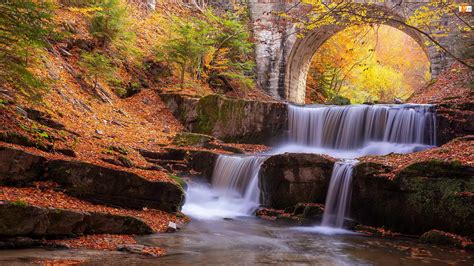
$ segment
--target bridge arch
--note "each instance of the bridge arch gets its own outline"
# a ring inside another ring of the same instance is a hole
[[[313,56],[321,46],[330,38],[346,28],[338,25],[328,25],[308,32],[301,38],[296,39],[286,61],[284,89],[284,97],[287,101],[295,103],[304,103],[306,91],[306,80]],[[434,47],[425,45],[425,38],[415,30],[404,27],[399,23],[391,22],[382,22],[381,24],[393,27],[398,29],[410,36],[422,49],[425,53],[430,63],[430,71],[432,76],[438,75],[438,67],[435,62],[440,55]],[[396,20],[404,21],[401,16]]]
[[[272,15],[293,8],[295,4],[288,4],[288,1],[276,0],[249,0],[251,17],[254,23],[254,35],[257,42],[255,49],[257,65],[257,83],[260,88],[275,98],[295,103],[304,103],[306,88],[306,80],[311,61],[318,48],[332,36],[345,28],[340,25],[328,25],[314,29],[305,33],[302,38],[297,38],[295,25],[289,23],[282,29],[280,20]],[[417,7],[424,5],[424,2],[415,4],[391,0],[374,4],[357,3],[361,5],[366,5],[374,10],[388,14],[393,18],[389,21],[374,22],[373,24],[382,24],[396,28],[410,36],[418,43],[425,53],[430,64],[431,77],[435,77],[450,66],[453,60],[442,51],[433,46],[425,44],[427,39],[416,30],[405,27],[400,23],[406,20]],[[454,41],[457,35],[454,30],[443,37],[437,38],[437,41],[453,49],[458,45]]]

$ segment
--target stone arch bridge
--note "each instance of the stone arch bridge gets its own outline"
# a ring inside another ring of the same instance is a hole
[[[278,23],[279,19],[275,13],[285,11],[303,6],[283,0],[249,0],[249,7],[254,29],[254,34],[256,41],[257,81],[259,86],[273,97],[295,103],[304,103],[306,90],[306,80],[312,57],[319,47],[329,38],[343,28],[342,26],[332,25],[321,27],[305,33],[303,37],[297,37],[296,28],[293,24],[289,23],[282,25]],[[421,46],[428,58],[432,77],[436,77],[441,72],[447,69],[454,60],[446,54],[432,45],[426,45],[427,38],[418,32],[391,21],[385,24],[398,28],[410,36]],[[399,0],[387,0],[383,2],[378,2],[370,7],[388,12],[400,21],[404,21],[419,7],[427,3]],[[455,41],[456,29],[454,24],[456,20],[448,17],[441,21],[444,25],[455,30],[436,39],[439,43],[453,51],[459,50]]]

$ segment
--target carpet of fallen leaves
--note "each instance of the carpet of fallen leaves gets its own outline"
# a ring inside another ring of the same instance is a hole
[[[467,101],[473,102],[471,84],[474,77],[474,71],[471,70],[459,63],[454,63],[449,70],[438,77],[435,82],[418,92],[407,101],[411,103],[432,104],[446,103],[457,104],[464,103]]]
[[[24,202],[34,206],[58,208],[79,211],[96,212],[130,216],[140,219],[157,232],[165,232],[168,224],[170,221],[178,224],[182,224],[188,221],[184,216],[167,213],[159,210],[145,208],[142,210],[137,210],[121,209],[102,205],[98,205],[69,196],[60,191],[53,190],[58,186],[52,182],[36,182],[34,187],[0,187],[0,200],[14,202]]]
[[[87,235],[72,239],[49,240],[45,240],[49,243],[63,245],[69,248],[84,248],[89,249],[112,250],[116,250],[117,246],[121,245],[136,244],[136,242],[132,236],[128,235],[121,235],[101,234],[96,235]]]
[[[48,266],[70,265],[79,265],[83,264],[88,261],[85,259],[38,259],[31,262],[34,264],[38,264]]]
[[[467,137],[458,138],[451,141],[442,146],[418,152],[407,154],[391,154],[384,156],[368,156],[360,158],[359,161],[364,162],[373,162],[391,166],[394,170],[387,174],[387,178],[393,179],[400,170],[411,164],[418,162],[432,160],[440,160],[448,162],[457,161],[465,165],[474,166],[474,136],[465,136]]]
[[[363,225],[358,225],[355,227],[355,231],[361,233],[368,235],[374,236],[389,237],[397,237],[401,236],[401,234],[396,232],[391,231],[387,229],[378,227],[374,227]]]

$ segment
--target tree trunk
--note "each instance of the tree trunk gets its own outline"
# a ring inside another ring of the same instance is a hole
[[[182,65],[181,74],[180,81],[180,85],[181,89],[184,89],[184,83],[185,73],[186,65],[187,65],[185,61]]]

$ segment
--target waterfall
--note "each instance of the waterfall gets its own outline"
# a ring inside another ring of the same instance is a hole
[[[342,228],[350,206],[352,174],[353,168],[357,161],[343,158],[354,158],[369,154],[385,154],[391,152],[407,153],[415,151],[420,148],[424,148],[436,145],[436,122],[434,108],[430,105],[363,105],[341,106],[318,106],[306,107],[289,105],[289,142],[319,148],[317,151],[344,159],[335,163],[331,177],[327,194],[322,224],[323,227],[329,227]],[[396,144],[405,144],[402,148]],[[376,145],[369,145],[376,141]]]
[[[251,213],[256,210],[259,204],[259,196],[260,192],[258,186],[258,175],[261,165],[267,157],[259,155],[242,157],[225,155],[220,155],[216,161],[212,177],[212,187],[222,192],[224,197],[243,198],[242,211],[246,213]]]
[[[355,160],[343,160],[335,163],[331,177],[329,187],[326,198],[325,208],[323,216],[322,226],[342,228],[344,223],[344,220],[347,215],[350,204],[351,196],[351,187],[353,166],[358,162]]]
[[[435,117],[434,108],[430,105],[407,105],[364,105],[342,106],[322,106],[306,107],[289,105],[289,140],[294,143],[316,147],[321,147],[333,149],[342,149],[346,150],[360,148],[373,141],[406,144],[423,144],[432,146],[436,144]]]
[[[392,152],[401,153],[408,153],[434,146],[436,142],[436,131],[435,108],[430,105],[406,105],[362,105],[340,106],[300,106],[288,105],[289,138],[287,144],[263,154],[248,156],[226,155],[219,155],[215,163],[211,187],[194,186],[189,189],[187,202],[183,208],[186,213],[198,217],[210,218],[217,217],[232,217],[251,214],[258,208],[260,200],[260,192],[258,186],[258,174],[261,166],[268,156],[285,152],[314,153],[326,154],[342,160],[335,163],[330,182],[322,226],[341,228],[346,217],[351,195],[352,168],[356,164],[356,160],[348,160],[367,155],[384,155]]]
[[[183,207],[183,211],[189,215],[197,218],[208,219],[225,218],[252,215],[259,206],[260,191],[258,187],[258,173],[261,166],[267,156],[263,155],[247,156],[223,155],[219,155],[215,163],[212,178],[212,182],[210,187],[202,184],[190,186],[187,192],[187,199],[186,203]]]

